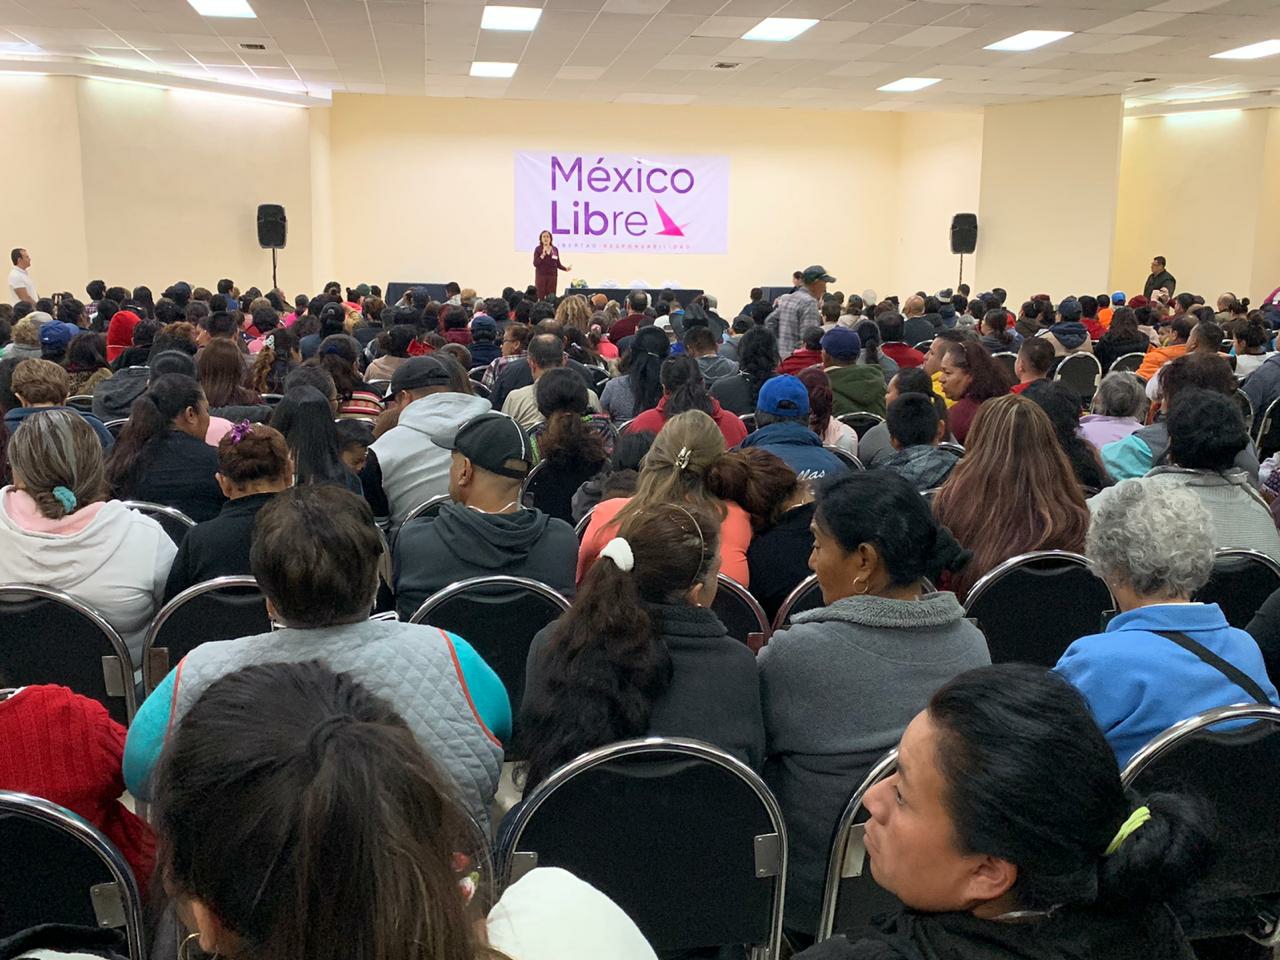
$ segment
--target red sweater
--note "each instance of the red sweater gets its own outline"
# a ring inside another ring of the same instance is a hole
[[[782,360],[777,369],[778,373],[786,375],[794,375],[809,367],[822,362],[822,351],[803,348],[798,349]]]
[[[881,351],[896,362],[900,368],[912,368],[922,365],[925,359],[925,354],[904,342],[886,342],[881,346]]]
[[[715,398],[709,398],[712,410],[711,416],[724,437],[727,449],[732,449],[747,437],[747,430],[740,418],[731,412],[723,409]],[[629,422],[624,432],[628,434],[643,432],[659,433],[668,419],[665,409],[667,397],[663,396],[659,401],[657,406],[641,413]]]
[[[26,687],[0,704],[0,789],[33,795],[64,806],[98,828],[118,848],[132,868],[144,896],[155,861],[155,839],[150,827],[118,801],[125,790],[122,769],[125,729],[111,719],[103,705],[55,684]]]

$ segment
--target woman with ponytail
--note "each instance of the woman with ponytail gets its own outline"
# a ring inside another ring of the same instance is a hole
[[[809,936],[815,932],[832,832],[852,788],[897,741],[904,727],[940,685],[966,670],[990,663],[985,639],[951,592],[930,592],[941,571],[960,569],[969,557],[932,517],[928,505],[907,479],[885,470],[847,472],[820,489],[812,524],[813,546],[809,560],[822,592],[824,607],[793,615],[790,626],[774,634],[758,658],[769,753],[765,776],[784,809],[791,841],[786,911],[788,927]]]
[[[302,362],[298,339],[294,332],[283,327],[277,327],[264,337],[262,349],[257,353],[247,379],[249,389],[258,394],[283,394],[285,378]]]
[[[175,507],[199,523],[217,515],[226,499],[214,478],[219,469],[217,452],[204,441],[209,429],[209,406],[196,379],[182,374],[165,374],[151,381],[146,392],[133,403],[129,417],[106,461],[106,479],[113,495],[122,499],[140,500]]]
[[[720,564],[718,524],[714,514],[695,504],[664,503],[644,506],[629,515],[582,583],[570,611],[537,634],[530,648],[519,735],[522,739],[526,793],[562,765],[585,751],[621,740],[652,735],[694,738],[716,745],[758,770],[765,756],[759,685],[753,654],[741,640],[729,637],[712,607]]]
[[[723,435],[727,447],[734,447],[747,437],[747,429],[738,416],[723,408],[719,401],[708,395],[702,371],[697,362],[689,355],[676,355],[663,362],[660,373],[662,395],[656,406],[637,415],[626,427],[627,432],[659,432],[670,418],[690,410],[699,410],[711,417]]]
[[[798,955],[796,960],[893,960],[918,957],[1021,958],[1028,960],[1192,960],[1192,951],[1165,902],[1200,873],[1211,827],[1201,803],[1175,793],[1130,797],[1121,784],[1117,762],[1081,696],[1062,679],[1031,665],[1005,664],[967,671],[942,686],[908,725],[900,740],[897,771],[868,790],[865,842],[873,878],[906,908],[876,919],[864,939],[832,938]]]
[[[1233,317],[1227,328],[1230,332],[1234,342],[1234,353],[1236,358],[1235,373],[1238,380],[1242,380],[1257,369],[1266,360],[1272,340],[1272,332],[1261,311],[1255,310],[1242,317]]]

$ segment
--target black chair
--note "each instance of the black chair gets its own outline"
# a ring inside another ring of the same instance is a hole
[[[478,381],[473,381],[471,384],[473,394],[487,400],[491,395],[491,388]]]
[[[205,642],[234,639],[267,633],[272,629],[263,594],[252,576],[226,576],[193,585],[175,596],[158,612],[147,631],[142,656],[144,690],[149,694],[164,678],[172,665],[179,662],[194,649]]]
[[[727,629],[729,636],[744,643],[754,652],[758,652],[767,642],[771,631],[767,616],[759,603],[741,583],[721,572],[718,576],[718,586],[712,609]]]
[[[485,372],[488,368],[487,364],[471,368],[468,372],[468,378],[475,383],[480,383]]]
[[[75,395],[68,398],[65,405],[82,413],[92,413],[93,407],[93,399],[92,395]]]
[[[928,353],[934,340],[930,339],[921,341],[913,345],[914,349],[923,353]]]
[[[757,429],[754,413],[748,413],[746,414],[740,415],[740,419],[743,423],[749,435]]]
[[[0,791],[0,850],[4,851],[6,869],[0,872],[0,940],[42,924],[62,924],[123,930],[130,960],[143,960],[144,950],[142,904],[138,883],[123,856],[102,833],[77,815],[49,801],[24,794]]]
[[[1100,632],[1116,604],[1108,586],[1091,570],[1084,556],[1066,551],[1050,550],[1025,553],[1002,563],[980,578],[970,590],[965,602],[966,616],[974,620],[985,635],[993,663],[1018,662],[1053,667],[1070,644],[1081,637]]]
[[[597,475],[605,464],[600,463],[569,467],[560,466],[545,460],[538,463],[530,472],[521,485],[520,498],[523,506],[536,508],[551,516],[573,524],[572,497],[583,483]]]
[[[143,501],[126,500],[122,502],[126,508],[133,509],[156,520],[177,546],[181,544],[188,530],[196,525],[195,521],[180,510],[169,506]]]
[[[1016,353],[1007,351],[1002,351],[993,354],[993,359],[1004,367],[1010,380],[1016,384],[1018,378],[1015,370],[1017,357]]]
[[[127,418],[123,419],[117,419],[109,420],[104,423],[105,428],[110,432],[112,436],[118,439],[121,431],[128,422]]]
[[[1096,357],[1087,353],[1075,353],[1062,358],[1058,363],[1053,375],[1053,379],[1064,383],[1080,396],[1084,405],[1091,403],[1102,375],[1101,367]]]
[[[411,509],[402,522],[402,527],[412,521],[421,517],[427,517],[434,518],[438,515],[443,505],[452,502],[452,497],[448,494],[439,494]]]
[[[839,415],[836,419],[840,422],[853,428],[860,439],[869,430],[879,424],[884,422],[884,417],[868,412],[863,411]]]
[[[816,575],[810,575],[793,589],[791,593],[783,600],[773,620],[772,629],[773,633],[783,628],[789,623],[792,614],[819,608],[823,606],[822,591]]]
[[[384,396],[390,387],[390,380],[376,379],[378,380],[370,380],[366,381],[366,385],[380,396]],[[266,394],[263,398],[266,399]]]
[[[1271,402],[1266,408],[1260,421],[1255,420],[1256,431],[1254,437],[1259,459],[1265,459],[1280,450],[1280,398]]]
[[[1240,405],[1242,414],[1244,418],[1247,431],[1252,431],[1255,414],[1252,404],[1248,396],[1243,390],[1237,389],[1233,395],[1238,404]]]
[[[592,514],[595,508],[593,505],[576,523],[574,528],[579,544],[584,539],[586,531],[589,525]]]
[[[1136,373],[1141,366],[1145,358],[1145,352],[1132,352],[1121,355],[1114,360],[1107,372],[1125,371]]]
[[[816,936],[818,942],[842,933],[853,940],[869,928],[872,917],[898,909],[902,905],[897,898],[877,884],[871,875],[870,864],[864,842],[865,824],[869,816],[863,802],[869,789],[896,771],[897,753],[895,748],[879,760],[851,796],[836,826],[828,863],[826,880]]]
[[[1212,807],[1212,844],[1208,862],[1172,905],[1189,937],[1195,939],[1244,935],[1273,949],[1280,944],[1280,830],[1276,830],[1275,798],[1280,792],[1280,708],[1256,704],[1222,707],[1188,719],[1159,735],[1132,757],[1121,775],[1124,786],[1141,797],[1165,790],[1194,794]]]
[[[961,444],[950,441],[943,441],[938,444],[938,448],[953,453],[958,457],[963,457],[965,453],[965,448]]]
[[[1210,580],[1193,595],[1193,600],[1205,603],[1218,603],[1231,626],[1245,629],[1260,607],[1275,590],[1280,589],[1280,564],[1265,554],[1250,549],[1224,549],[1216,551]]]
[[[762,946],[771,960],[780,956],[787,857],[786,833],[779,804],[760,778],[742,763],[710,745],[690,740],[652,738],[618,743],[589,752],[558,770],[532,792],[513,821],[500,858],[508,884],[536,866],[563,867],[612,898],[637,925],[657,954],[738,945]]]
[[[832,444],[825,444],[824,448],[833,455],[837,457],[844,465],[853,470],[861,470],[865,468],[859,459],[842,448]]]
[[[59,684],[104,705],[114,720],[127,725],[136,711],[135,687],[132,676],[134,667],[125,644],[114,628],[93,608],[60,591],[28,584],[0,584],[0,673],[10,685]]]
[[[431,625],[454,633],[466,640],[501,679],[508,694],[513,718],[518,718],[524,690],[528,654],[534,635],[569,610],[569,601],[549,586],[530,579],[507,576],[473,577],[453,584],[427,598],[409,619],[410,623]],[[508,746],[507,760],[515,759]]]
[[[283,398],[283,394],[267,393],[263,393],[262,397],[264,404],[271,406],[278,404]],[[372,389],[375,383],[380,384],[384,381],[369,381],[368,384]],[[382,388],[377,388],[381,393]]]

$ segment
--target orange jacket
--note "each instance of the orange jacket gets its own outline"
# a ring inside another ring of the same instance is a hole
[[[1159,368],[1168,362],[1185,354],[1188,348],[1187,343],[1170,345],[1165,347],[1153,346],[1146,354],[1142,363],[1136,374],[1148,382]]]

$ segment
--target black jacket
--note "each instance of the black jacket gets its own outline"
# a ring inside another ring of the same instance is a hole
[[[137,480],[130,489],[122,491],[124,499],[140,500],[175,507],[198,523],[215,518],[226,500],[214,477],[219,467],[216,450],[201,440],[175,429],[171,429],[153,440],[140,467]]]
[[[1176,278],[1166,269],[1157,274],[1150,274],[1144,285],[1144,295],[1149,299],[1156,288],[1166,288],[1171,298],[1176,291]]]
[[[708,392],[720,403],[723,408],[739,416],[755,413],[756,398],[758,394],[760,385],[755,383],[744,373],[740,372],[736,375],[725,377],[714,382]]]
[[[574,596],[578,541],[571,526],[534,509],[523,509],[510,514],[485,514],[456,503],[445,504],[435,518],[419,518],[402,526],[395,540],[393,559],[397,610],[402,620],[408,620],[425,599],[451,583],[473,577],[497,575],[518,576],[538,580],[569,597]]]
[[[187,533],[174,560],[166,585],[164,599],[166,603],[183,590],[198,583],[224,576],[251,574],[249,555],[254,524],[258,513],[275,495],[270,493],[250,495],[226,502],[214,518],[198,524]]]
[[[1268,676],[1272,679],[1273,685],[1280,677],[1280,591],[1276,591],[1264,602],[1246,628],[1248,632],[1258,644],[1263,656]]]
[[[147,387],[150,371],[148,366],[131,366],[120,369],[109,378],[100,382],[94,389],[92,409],[94,415],[103,421],[129,418],[132,402],[144,393]]]
[[[926,340],[932,340],[936,335],[938,328],[923,316],[905,319],[903,341],[912,346]]]
[[[1144,353],[1152,346],[1149,338],[1139,332],[1138,337],[1131,339],[1122,339],[1114,336],[1109,332],[1101,337],[1094,345],[1094,356],[1098,361],[1104,374],[1109,370],[1114,361],[1125,354],[1135,352]]]
[[[788,510],[774,528],[753,537],[747,553],[750,576],[750,589],[771,621],[789,593],[812,573],[807,564],[813,548],[813,536],[810,529],[816,506],[813,502]]]

